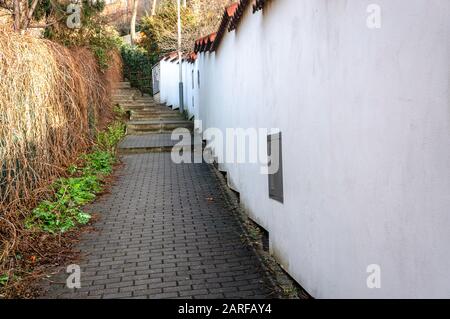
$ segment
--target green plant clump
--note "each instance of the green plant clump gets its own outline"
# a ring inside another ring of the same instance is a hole
[[[124,127],[122,123],[117,122],[110,126],[106,131],[99,134],[98,139],[99,143],[91,153],[83,155],[81,158],[83,164],[82,168],[72,164],[68,169],[70,177],[58,179],[52,186],[55,192],[52,199],[43,201],[35,208],[25,222],[25,226],[29,229],[37,228],[49,233],[53,234],[66,232],[79,225],[86,225],[91,220],[91,215],[83,211],[81,207],[93,201],[96,197],[103,189],[105,177],[111,174],[116,161],[115,150],[116,145],[124,137]]]
[[[111,153],[115,153],[117,144],[121,141],[124,136],[126,131],[126,127],[124,123],[117,121],[107,128],[107,130],[98,134],[97,139],[97,143],[99,148],[103,150],[107,151]],[[119,112],[123,112],[119,107],[116,113],[119,117]]]

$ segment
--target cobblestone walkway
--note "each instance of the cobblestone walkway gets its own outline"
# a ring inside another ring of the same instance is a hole
[[[271,297],[271,289],[267,279],[253,250],[243,244],[241,227],[227,207],[221,187],[211,167],[206,164],[173,164],[169,153],[147,153],[122,156],[123,167],[110,193],[103,196],[86,209],[91,212],[99,214],[101,218],[95,225],[97,231],[84,235],[79,247],[84,257],[81,262],[81,289],[73,291],[64,286],[67,274],[62,273],[54,277],[45,298],[266,298]],[[124,145],[130,148],[130,143],[148,148],[153,140],[158,147],[164,146],[164,141],[170,143],[165,136],[154,137],[142,135],[128,137]]]

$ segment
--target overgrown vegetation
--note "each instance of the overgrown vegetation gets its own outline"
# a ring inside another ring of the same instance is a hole
[[[125,126],[120,120],[122,114],[121,109],[117,109],[117,119],[104,130],[98,134],[97,143],[93,146],[92,151],[82,155],[71,165],[67,169],[66,176],[60,178],[53,182],[47,195],[31,212],[23,221],[26,233],[23,241],[20,241],[15,253],[10,259],[9,267],[0,269],[0,297],[31,297],[35,295],[32,283],[38,278],[42,277],[48,270],[49,263],[54,266],[54,262],[72,258],[74,253],[70,249],[72,244],[78,237],[76,232],[79,226],[87,225],[92,217],[89,213],[83,210],[83,206],[95,200],[98,194],[104,191],[114,166],[117,162],[116,153],[116,147],[125,134]],[[29,243],[38,238],[41,248]]]
[[[141,90],[140,92],[152,94],[152,66],[159,60],[157,55],[148,53],[144,48],[137,46],[127,45],[123,45],[121,49],[122,58],[124,66],[124,74],[126,78],[130,81],[131,85]]]
[[[80,208],[95,199],[97,194],[103,190],[103,186],[104,178],[112,173],[114,164],[116,163],[115,152],[115,147],[123,137],[125,133],[125,129],[122,123],[116,122],[98,135],[98,143],[93,152],[83,155],[80,159],[83,164],[81,167],[75,165],[71,165],[68,170],[70,176],[66,178],[61,178],[52,184],[52,188],[55,192],[51,199],[44,200],[35,208],[30,216],[26,220],[25,224],[28,229],[38,228],[49,233],[63,233],[79,225],[86,225],[92,217]]]
[[[152,52],[160,56],[176,50],[178,41],[177,36],[177,7],[176,2],[170,1],[163,1],[158,8],[156,15],[142,18],[140,25],[141,29],[145,36],[142,40],[140,44],[150,52]],[[196,33],[195,30],[199,20],[191,7],[186,7],[181,9],[181,12],[183,31],[182,37],[183,41],[183,48],[185,52],[192,50],[193,42],[193,35]]]
[[[95,1],[89,0],[80,0],[80,17],[81,19],[79,28],[68,28],[67,23],[70,16],[67,12],[70,1],[38,0],[17,1],[13,0],[0,0],[0,17],[6,17],[10,16],[10,24],[12,25],[9,29],[24,33],[32,33],[35,35],[39,35],[70,48],[77,47],[83,47],[87,48],[94,53],[101,70],[104,72],[113,61],[110,51],[118,49],[121,43],[121,39],[117,31],[112,27],[108,26],[107,19],[101,14],[105,7],[105,0],[99,0]],[[9,24],[0,25],[3,28]]]
[[[131,85],[139,89],[144,93],[152,94],[152,66],[156,64],[162,56],[170,52],[177,50],[177,6],[175,1],[165,0],[159,2],[154,15],[143,17],[138,25],[143,36],[137,45],[122,45],[121,50],[125,76],[129,79]],[[187,2],[187,6],[181,9],[183,39],[182,48],[183,52],[190,52],[193,48],[193,44],[196,39],[211,32],[216,31],[219,22],[224,12],[224,6],[232,1],[228,0],[193,0]]]
[[[106,70],[113,61],[110,52],[119,49],[122,42],[117,31],[112,27],[108,26],[104,17],[100,15],[105,6],[105,1],[95,1],[83,0],[82,4],[81,27],[77,29],[67,27],[65,19],[59,20],[60,11],[54,9],[57,3],[50,5],[50,11],[45,13],[47,18],[57,15],[56,18],[59,23],[51,24],[45,28],[44,36],[48,39],[62,44],[67,47],[87,47],[93,52],[102,71]]]
[[[110,105],[110,92],[113,85],[121,76],[120,56],[115,55],[116,64],[104,74],[100,70],[92,54],[86,49],[70,50],[55,43],[13,33],[0,32],[0,45],[1,49],[0,62],[0,114],[1,157],[0,194],[0,212],[14,209],[23,199],[33,197],[31,191],[47,183],[50,178],[61,173],[60,167],[88,148],[91,142],[91,138],[104,121],[112,118],[112,109]]]
[[[53,29],[47,29],[45,36],[51,40],[62,44],[67,47],[88,47],[94,54],[101,70],[105,72],[112,63],[111,52],[119,49],[122,43],[122,41],[117,32],[113,29],[94,20],[87,24],[82,28],[78,30],[74,30],[66,28],[57,31]]]
[[[0,297],[26,297],[34,295],[26,283],[36,276],[42,276],[49,265],[54,265],[73,256],[72,243],[76,241],[78,226],[88,224],[92,217],[81,209],[104,190],[115,163],[116,145],[123,136],[125,129],[123,124],[117,121],[110,125],[114,118],[111,96],[112,89],[122,78],[122,63],[119,49],[122,44],[117,32],[106,24],[101,14],[105,1],[82,0],[81,28],[72,30],[66,26],[68,1],[38,0],[0,0],[0,127]]]
[[[70,232],[78,225],[86,223],[89,217],[78,208],[100,191],[104,181],[100,171],[66,173],[65,168],[77,158],[91,149],[97,135],[114,118],[111,100],[112,87],[121,79],[121,58],[117,51],[105,51],[111,60],[107,68],[102,70],[95,55],[86,47],[66,47],[58,43],[33,37],[15,32],[0,31],[0,249],[0,282],[7,283],[8,291],[17,282],[11,274],[17,274],[21,282],[35,273],[38,264],[49,264],[70,256],[70,237],[54,239],[48,236]],[[86,167],[96,167],[108,160],[104,153],[114,153],[113,145],[120,134],[100,134],[102,140],[98,151],[93,158],[88,157],[84,159]]]

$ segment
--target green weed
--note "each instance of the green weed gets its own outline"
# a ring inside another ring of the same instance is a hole
[[[118,103],[114,108],[113,110],[116,117],[116,118],[121,119],[125,118],[127,115],[127,111],[125,111]]]
[[[97,144],[99,149],[113,153],[115,153],[117,144],[122,140],[126,133],[126,126],[120,122],[116,122],[109,126],[105,132],[100,132],[97,137]]]
[[[82,171],[86,175],[103,175],[103,176],[111,174],[113,169],[113,165],[116,161],[115,155],[107,151],[103,151],[97,150],[92,153],[84,155],[83,158],[86,164]],[[108,147],[112,147],[116,144],[113,144]]]
[[[0,287],[4,286],[8,283],[9,279],[9,276],[6,274],[2,274],[4,275],[0,275]]]
[[[103,189],[99,177],[92,175],[88,175],[81,177],[60,179],[52,185],[56,191],[54,201],[47,200],[42,202],[35,208],[25,224],[27,228],[31,229],[37,227],[46,232],[53,233],[63,233],[78,225],[84,225],[88,223],[91,217],[89,214],[83,212],[80,207],[94,200],[97,193]]]
[[[104,178],[113,172],[113,167],[116,162],[115,151],[115,147],[123,137],[125,131],[122,123],[116,122],[98,136],[98,143],[93,152],[82,156],[79,162],[83,163],[82,167],[75,165],[71,165],[67,171],[71,177],[58,179],[52,186],[54,193],[52,199],[43,201],[35,208],[25,222],[25,226],[29,229],[37,228],[49,233],[63,233],[75,227],[89,223],[91,216],[80,208],[96,199],[96,195],[103,191]]]

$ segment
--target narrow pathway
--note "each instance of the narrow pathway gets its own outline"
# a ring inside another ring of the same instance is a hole
[[[132,111],[131,120],[128,126],[129,134],[120,146],[124,167],[110,193],[89,206],[87,210],[101,215],[101,219],[95,226],[98,231],[84,235],[79,247],[84,257],[81,262],[81,289],[73,291],[65,286],[66,274],[62,273],[55,277],[45,297],[50,298],[267,298],[272,296],[270,287],[257,257],[251,249],[243,245],[241,228],[237,220],[227,208],[222,189],[211,167],[205,164],[173,164],[169,151],[174,142],[170,140],[170,130],[176,127],[192,128],[192,123],[184,120],[178,113],[156,103],[149,97],[141,97],[138,91],[131,89],[128,83],[123,83],[115,98],[125,108]]]

